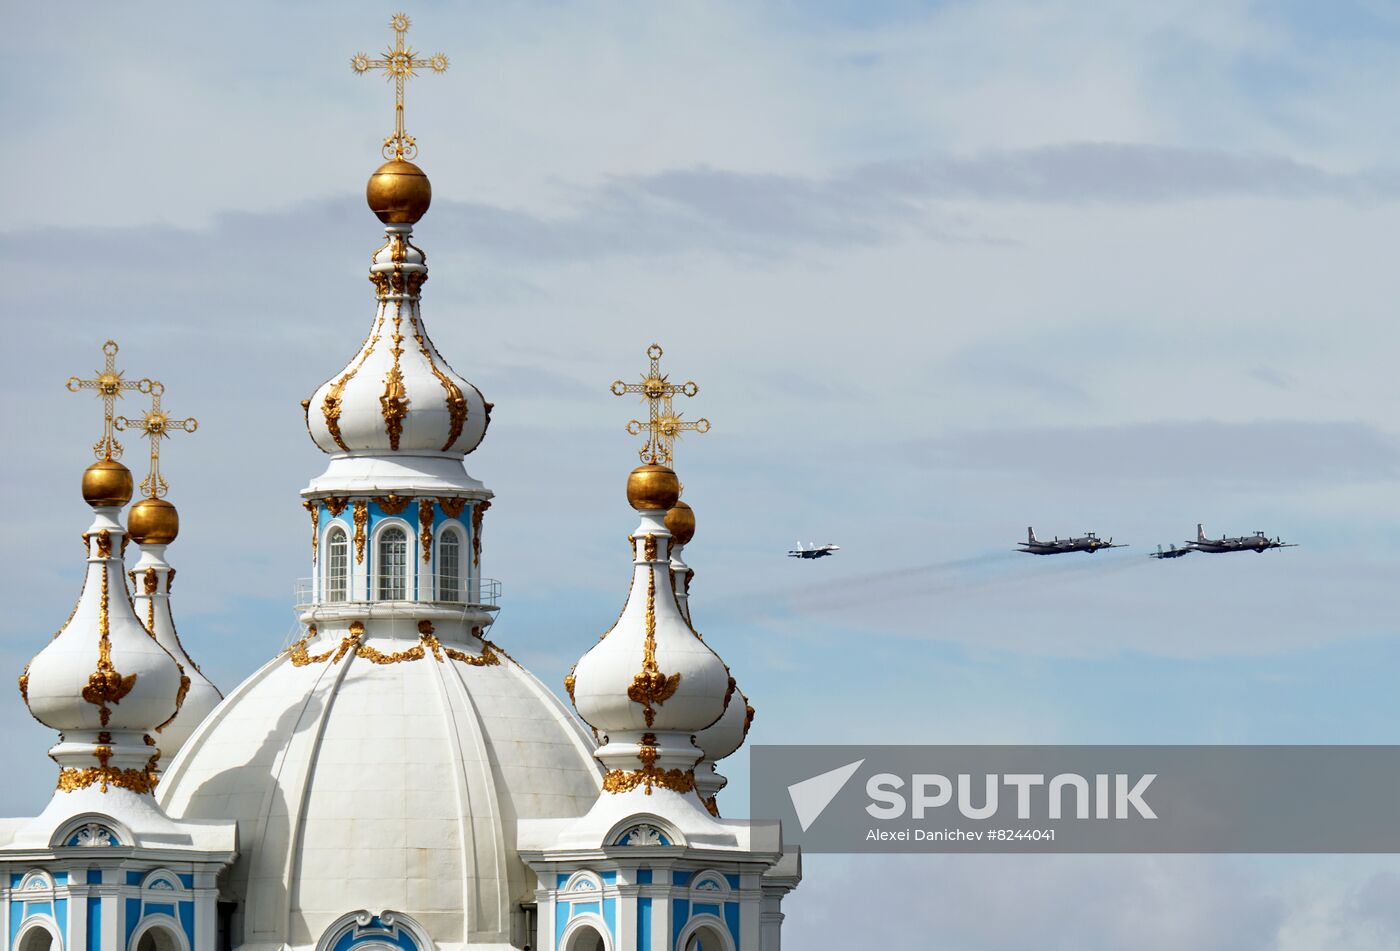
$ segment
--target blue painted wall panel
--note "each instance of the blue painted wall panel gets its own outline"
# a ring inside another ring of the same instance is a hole
[[[637,944],[637,951],[650,951],[651,947],[652,913],[652,899],[647,897],[640,897],[637,903],[637,919],[638,923]]]
[[[673,899],[673,928],[672,945],[678,942],[680,933],[689,917],[689,901],[684,899]]]
[[[124,901],[126,918],[124,947],[129,946],[132,934],[139,922],[141,910],[141,900],[129,898]],[[139,877],[140,873],[128,873],[135,874]]]
[[[87,936],[86,943],[87,951],[100,951],[101,917],[101,909],[102,903],[100,898],[90,897],[87,901]]]
[[[186,901],[179,904],[179,919],[192,948],[195,946],[195,906],[193,902]]]
[[[724,915],[725,920],[737,949],[740,945],[740,906],[738,902],[725,902]]]

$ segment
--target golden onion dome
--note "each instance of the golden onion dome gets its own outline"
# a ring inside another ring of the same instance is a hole
[[[120,507],[129,502],[133,494],[133,478],[129,469],[116,460],[108,458],[96,462],[85,470],[82,479],[82,491],[85,501],[94,508],[105,507]]]
[[[627,482],[627,496],[629,504],[636,510],[668,510],[673,508],[679,499],[680,489],[680,481],[674,471],[667,467],[652,463],[648,463],[637,468],[630,473]]]
[[[128,534],[138,545],[164,545],[173,542],[178,535],[179,525],[178,513],[174,505],[162,499],[152,498],[145,498],[133,505],[128,514]]]
[[[664,520],[665,527],[671,532],[674,543],[678,545],[687,545],[694,536],[696,524],[693,509],[683,501],[677,501],[674,506],[667,511]]]
[[[382,164],[370,177],[366,191],[368,206],[384,224],[412,224],[418,221],[429,208],[431,200],[431,185],[425,173],[413,163],[397,158]]]

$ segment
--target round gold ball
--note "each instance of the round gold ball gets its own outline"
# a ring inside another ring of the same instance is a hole
[[[429,208],[431,200],[431,185],[425,173],[413,163],[400,159],[394,159],[381,165],[371,176],[367,184],[366,195],[369,207],[381,221],[387,224],[412,224],[418,221]]]
[[[675,544],[682,545],[688,544],[694,536],[696,524],[693,509],[683,501],[677,501],[675,505],[669,509],[664,519],[665,526],[671,533]]]
[[[674,471],[667,467],[649,463],[638,467],[629,474],[627,485],[627,496],[629,504],[636,510],[668,510],[674,507],[679,499],[680,489],[680,482]]]
[[[119,462],[111,459],[103,459],[89,466],[84,472],[82,479],[82,492],[85,500],[91,507],[121,507],[131,500],[133,492],[133,478],[130,470]]]
[[[128,514],[128,534],[138,545],[162,545],[172,543],[178,535],[179,525],[178,513],[174,505],[162,499],[145,498],[132,506]]]

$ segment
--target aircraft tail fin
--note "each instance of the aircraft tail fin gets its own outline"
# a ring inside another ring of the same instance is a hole
[[[1203,542],[1207,540],[1205,534],[1203,530],[1203,523],[1198,523],[1197,530],[1197,540]]]
[[[1027,531],[1027,538],[1029,544],[1035,544],[1037,540],[1034,534],[1033,527],[1028,526]]]

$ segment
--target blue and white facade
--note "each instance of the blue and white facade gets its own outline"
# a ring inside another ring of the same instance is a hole
[[[133,866],[131,848],[119,844],[119,832],[91,822],[84,829],[114,843],[108,846],[73,845],[56,850],[53,858],[25,873],[10,872],[2,921],[12,947],[26,951],[32,948],[72,949],[131,948],[186,951],[218,945],[218,924],[216,872],[187,861],[146,869]],[[114,854],[92,858],[68,850],[95,847],[115,850]]]
[[[153,791],[161,775],[165,749],[176,745],[162,731],[175,720],[190,696],[192,663],[181,650],[176,657],[158,639],[155,626],[136,616],[123,557],[128,534],[119,517],[131,493],[124,498],[89,498],[96,518],[83,537],[87,553],[85,581],[71,618],[26,667],[18,686],[34,717],[60,734],[49,754],[59,767],[57,787],[46,809],[38,817],[0,820],[0,948],[22,951],[186,951],[216,947],[220,924],[217,876],[232,863],[238,843],[235,823],[219,818],[197,821],[173,821],[156,803]],[[125,469],[110,458],[95,465]]]
[[[541,872],[543,886],[538,893],[539,926],[545,937],[538,947],[570,951],[635,948],[639,951],[737,951],[742,948],[771,950],[781,946],[782,898],[800,882],[800,870],[796,854],[783,858],[776,849],[765,854],[751,852],[738,861],[733,856],[688,849],[684,839],[669,836],[663,825],[640,821],[622,832],[602,853],[587,861],[532,862]],[[576,866],[572,872],[558,870]]]

